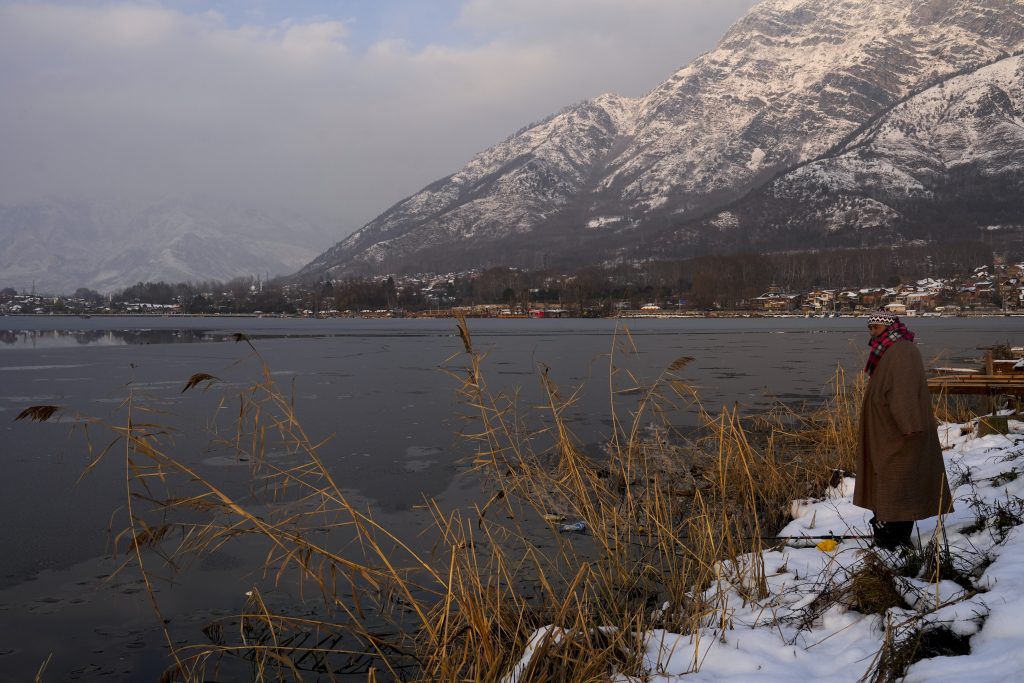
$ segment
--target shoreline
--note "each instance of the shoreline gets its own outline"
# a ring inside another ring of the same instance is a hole
[[[364,320],[383,319],[391,320],[406,319],[454,319],[457,314],[451,311],[437,312],[418,312],[399,315],[385,314],[355,314],[315,315],[236,313],[1,313],[0,317],[23,318],[144,318],[151,319],[174,318],[234,318],[307,320],[347,319],[360,319]],[[722,318],[769,319],[821,319],[862,318],[871,315],[870,311],[832,315],[769,313],[750,311],[672,312],[654,313],[637,311],[620,313],[608,316],[584,316],[562,315],[556,316],[492,315],[462,311],[464,317],[473,319],[514,320],[592,319],[718,319]],[[1024,317],[1024,311],[988,311],[978,312],[963,311],[953,314],[927,312],[922,314],[900,316],[904,318],[989,318]]]

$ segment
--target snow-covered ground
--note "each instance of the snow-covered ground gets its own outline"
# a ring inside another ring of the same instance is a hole
[[[657,629],[644,634],[646,676],[640,679],[620,675],[615,680],[666,683],[677,681],[870,681],[877,667],[893,649],[919,642],[921,633],[941,631],[969,646],[969,654],[920,659],[907,668],[905,682],[1009,682],[1024,678],[1024,528],[1017,526],[1024,515],[1024,457],[1024,423],[1010,419],[1010,434],[977,437],[972,425],[944,424],[939,427],[956,508],[939,528],[937,517],[918,522],[913,537],[925,550],[916,556],[935,555],[933,538],[960,576],[960,582],[930,579],[928,565],[908,573],[905,557],[871,549],[868,540],[856,538],[818,544],[820,540],[790,541],[786,547],[762,552],[768,591],[764,598],[751,599],[749,590],[736,589],[741,580],[724,578],[709,590],[708,602],[719,606],[696,635],[680,635]],[[854,478],[847,478],[819,500],[793,502],[794,519],[779,536],[868,536],[870,512],[852,505]],[[864,614],[850,607],[849,590],[854,577],[878,557],[885,572],[907,603],[878,614]],[[506,679],[514,683],[533,649],[529,647],[523,661]],[[536,632],[533,644],[552,634],[549,627]],[[752,567],[756,557],[747,557],[737,564]],[[723,567],[723,576],[736,575],[731,567]]]

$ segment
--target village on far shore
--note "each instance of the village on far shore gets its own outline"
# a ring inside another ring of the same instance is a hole
[[[480,281],[501,269],[443,274],[391,275],[375,279],[345,280],[287,284],[257,276],[212,283],[188,284],[140,283],[117,294],[105,295],[82,287],[71,295],[48,295],[7,287],[0,289],[0,315],[216,315],[304,317],[311,318],[346,317],[378,318],[441,317],[537,318],[794,316],[815,317],[859,316],[882,307],[902,316],[1024,315],[1024,263],[979,266],[966,276],[924,278],[912,282],[845,288],[817,288],[793,293],[773,283],[760,295],[730,300],[695,302],[669,287],[621,286],[584,292],[575,275],[551,275],[543,277],[542,286],[517,289],[497,286],[480,287]]]

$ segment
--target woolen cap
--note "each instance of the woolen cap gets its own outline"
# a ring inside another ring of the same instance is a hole
[[[880,310],[873,313],[869,318],[868,325],[872,325],[879,324],[888,326],[898,321],[898,316],[890,312],[882,310]]]

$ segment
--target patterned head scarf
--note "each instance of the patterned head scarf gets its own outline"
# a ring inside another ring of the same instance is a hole
[[[880,324],[887,325],[884,333],[869,340],[870,349],[866,365],[864,370],[868,375],[872,375],[885,351],[901,338],[912,342],[915,335],[905,327],[897,316],[881,308],[870,316],[868,325]]]

